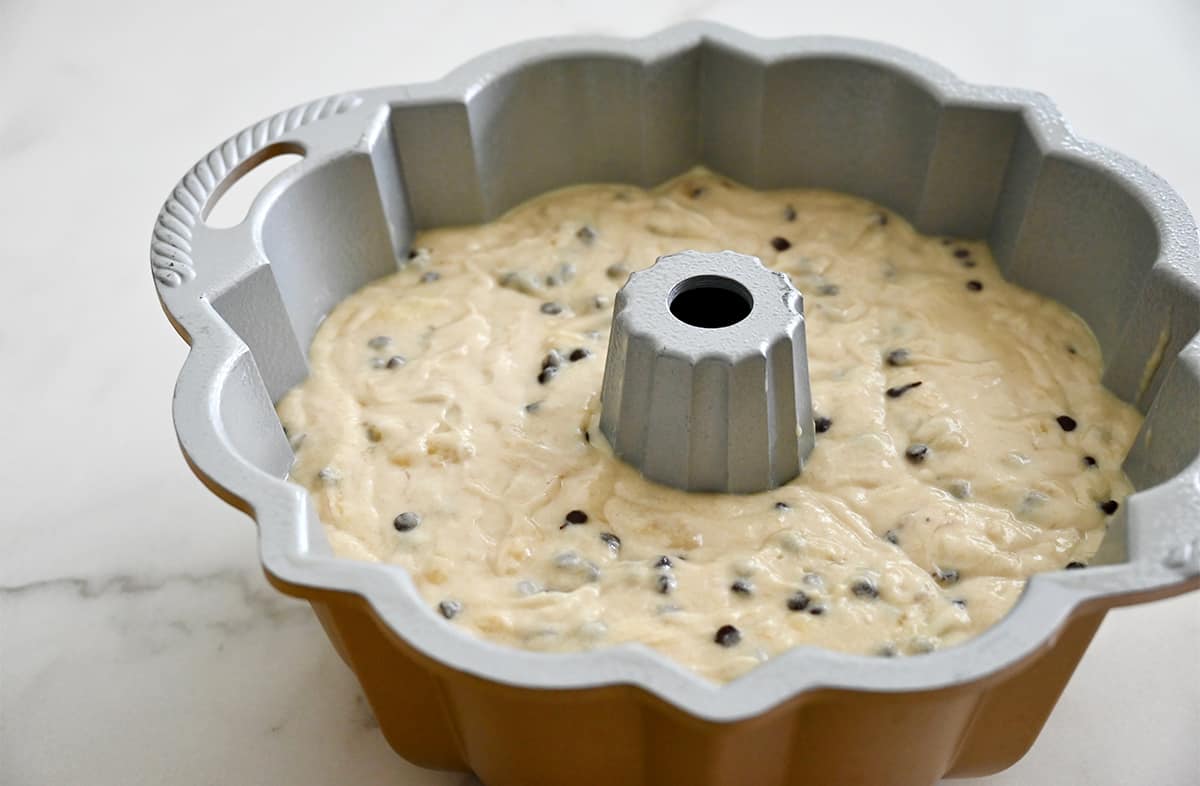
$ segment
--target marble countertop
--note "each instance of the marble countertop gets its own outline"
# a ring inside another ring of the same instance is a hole
[[[198,156],[233,131],[275,110],[342,89],[435,78],[472,55],[519,38],[560,33],[644,34],[687,18],[710,18],[762,35],[823,32],[881,39],[923,53],[973,81],[1031,87],[1053,95],[1080,133],[1139,158],[1171,181],[1193,207],[1200,210],[1200,105],[1195,100],[1200,64],[1200,5],[1193,0],[970,3],[911,2],[797,3],[614,0],[604,3],[537,0],[509,8],[485,2],[399,3],[343,0],[326,10],[293,2],[183,3],[139,1],[7,0],[0,4],[0,253],[5,272],[0,323],[4,450],[0,452],[0,506],[5,547],[0,552],[0,782],[11,786],[356,783],[437,786],[474,783],[468,776],[420,771],[389,752],[349,671],[338,660],[307,607],[272,592],[257,569],[253,525],[207,492],[188,472],[173,440],[169,393],[186,349],[159,313],[147,264],[149,228],[171,185]],[[1108,618],[1031,754],[1007,772],[964,785],[1195,786],[1200,780],[1200,593],[1115,612]]]

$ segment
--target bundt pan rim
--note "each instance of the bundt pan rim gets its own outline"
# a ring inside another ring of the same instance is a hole
[[[859,61],[890,71],[937,102],[939,111],[956,108],[1018,112],[1038,151],[1038,162],[1073,162],[1120,187],[1150,215],[1159,248],[1153,274],[1174,286],[1180,301],[1200,309],[1200,277],[1194,220],[1167,184],[1136,163],[1074,136],[1047,98],[1027,91],[969,85],[924,59],[889,46],[850,39],[819,37],[761,40],[712,23],[688,23],[639,40],[579,36],[512,45],[470,62],[438,82],[337,95],[281,113],[237,134],[200,161],[173,191],[156,224],[150,262],[167,318],[192,346],[176,385],[173,412],[179,441],[190,466],[212,490],[257,519],[262,566],[278,586],[306,598],[311,588],[363,596],[390,631],[420,653],[456,671],[514,687],[542,690],[572,690],[614,685],[633,685],[701,720],[731,722],[759,715],[805,692],[821,689],[910,693],[954,687],[1002,674],[1048,648],[1075,614],[1176,594],[1200,587],[1200,456],[1193,456],[1168,478],[1131,496],[1119,515],[1128,534],[1120,563],[1033,576],[1016,607],[999,624],[964,644],[927,655],[885,660],[802,646],[780,655],[729,684],[714,684],[640,644],[571,654],[540,654],[502,647],[466,634],[436,617],[401,568],[341,559],[331,555],[307,491],[284,480],[278,466],[291,455],[270,403],[299,379],[271,375],[268,355],[246,345],[229,316],[238,297],[280,298],[277,290],[261,280],[274,241],[269,216],[294,185],[327,172],[330,184],[339,185],[331,166],[347,159],[368,167],[395,146],[392,118],[399,110],[451,106],[466,112],[497,83],[537,62],[597,56],[640,64],[644,69],[687,50],[715,47],[759,68],[804,57]],[[273,150],[303,150],[307,158],[264,188],[244,224],[216,232],[203,226],[205,210],[239,171]],[[1144,387],[1194,401],[1200,388],[1200,333],[1164,338],[1171,379],[1151,368]],[[393,265],[403,251],[399,238],[422,220],[387,215]],[[271,440],[249,442],[240,435],[247,421],[276,434]],[[483,197],[481,218],[497,213],[503,200]]]

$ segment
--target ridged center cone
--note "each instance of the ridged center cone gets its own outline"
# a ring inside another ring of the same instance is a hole
[[[616,296],[602,394],[601,429],[618,456],[638,469],[649,479],[689,491],[751,493],[775,488],[798,475],[815,442],[802,299],[785,274],[767,269],[758,258],[727,251],[716,253],[686,251],[660,257],[653,266],[633,274]]]

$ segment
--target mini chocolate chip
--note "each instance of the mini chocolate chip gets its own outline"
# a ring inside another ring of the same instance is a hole
[[[825,284],[820,286],[818,290],[819,294],[827,296],[834,296],[840,293],[840,287],[835,284]]]
[[[784,217],[785,221],[790,222],[794,222],[797,217],[797,213],[795,209],[792,205],[786,205],[784,211]]]
[[[787,608],[792,611],[797,612],[806,610],[811,605],[811,599],[809,595],[802,591],[797,591],[788,597],[786,603]]]
[[[524,408],[527,413],[532,414],[538,412],[542,405],[543,401],[539,400],[526,404]]]
[[[621,548],[622,542],[618,535],[606,532],[600,534],[600,538],[613,552],[619,552]]]
[[[951,600],[952,605],[964,610],[967,606],[967,600],[962,598],[960,598]]]
[[[947,586],[955,584],[959,581],[959,572],[955,569],[949,569],[935,568],[933,576],[938,583]]]
[[[408,532],[416,528],[421,523],[422,518],[418,513],[407,511],[397,515],[394,520],[394,528],[400,532]]]
[[[694,199],[698,198],[706,192],[706,188],[702,187],[694,187],[689,191],[689,196]]]
[[[882,211],[880,211],[875,214],[875,220],[877,225],[882,226],[886,226],[889,222],[889,217],[887,213]]]
[[[410,260],[414,259],[419,256],[419,252],[415,247],[409,250],[407,257]]]
[[[1079,561],[1072,561],[1065,564],[1065,569],[1071,570],[1078,569],[1082,569],[1088,567],[1086,563]]]
[[[382,349],[386,347],[391,343],[391,338],[388,336],[380,335],[372,338],[367,341],[367,345],[372,349]]]
[[[564,522],[560,529],[570,525],[579,525],[586,524],[589,519],[588,514],[581,510],[576,509],[568,512],[564,518]]]
[[[791,509],[790,505],[788,503],[781,501],[777,501],[774,506],[776,510],[781,511],[787,511]]]
[[[972,258],[960,259],[960,263],[963,267],[968,268],[973,268],[977,266],[977,262]]]
[[[1093,456],[1085,455],[1082,460],[1085,467],[1092,468],[1096,467],[1098,464],[1097,460]]]
[[[815,616],[820,616],[824,614],[826,610],[825,606],[820,605],[816,605],[809,608],[808,611],[809,614]]]
[[[902,396],[910,390],[920,387],[924,383],[918,380],[904,385],[891,387],[886,390],[886,395],[890,398],[898,398]]]
[[[791,247],[791,242],[785,238],[780,236],[776,236],[770,240],[770,244],[777,252],[783,252]]]
[[[740,631],[734,625],[723,625],[715,632],[714,641],[722,647],[733,647],[740,643],[741,639]]]
[[[584,243],[586,244],[590,244],[595,240],[597,233],[590,226],[584,225],[576,232],[576,237]]]
[[[1068,353],[1072,355],[1077,355],[1078,353],[1077,349],[1071,345],[1067,345],[1066,349],[1067,349]]]
[[[394,355],[387,360],[386,364],[386,368],[391,369],[395,369],[400,368],[407,364],[407,359],[401,355]]]
[[[983,285],[981,281],[975,280],[970,280],[966,282],[966,288],[971,291],[977,292],[983,290]]]
[[[382,432],[375,425],[367,423],[369,424],[364,424],[364,431],[369,442],[376,443],[380,442],[382,440],[383,436]]]
[[[814,426],[816,433],[827,433],[833,424],[833,422],[831,418],[823,416],[817,416],[814,420]]]
[[[910,351],[905,348],[898,348],[889,351],[886,356],[886,361],[887,365],[895,367],[907,366],[910,362]]]
[[[615,263],[608,266],[605,272],[607,277],[610,279],[621,279],[627,277],[629,273],[629,269],[626,265],[619,263]]]
[[[568,357],[571,362],[577,362],[590,356],[591,354],[590,350],[583,348],[577,348],[572,350]]]
[[[542,365],[542,369],[552,368],[556,368],[560,366],[562,362],[562,355],[556,350],[552,350],[543,358]]]
[[[749,582],[742,580],[736,580],[730,585],[730,589],[734,594],[747,595],[753,594],[753,587]]]
[[[920,463],[926,460],[929,453],[929,449],[927,445],[920,443],[916,443],[909,446],[905,451],[905,455],[908,460],[913,463]]]
[[[1110,499],[1099,504],[1099,509],[1107,515],[1112,515],[1119,509],[1119,504],[1116,500]]]
[[[421,275],[419,279],[420,283],[430,283],[440,279],[440,274],[435,271],[427,271]]]
[[[1068,415],[1061,415],[1056,417],[1056,421],[1063,431],[1068,432],[1074,431],[1077,427],[1077,421]]]
[[[888,542],[894,545],[899,545],[899,538],[898,533],[894,530],[888,530],[884,535],[884,539]]]
[[[582,433],[585,443],[590,444],[590,430],[585,429]]]
[[[540,310],[543,314],[552,315],[562,314],[563,308],[561,304],[554,302],[545,302],[540,305]]]
[[[657,591],[661,594],[669,594],[674,591],[677,585],[677,580],[675,576],[668,573],[657,575],[655,583]]]
[[[439,603],[438,609],[442,616],[448,620],[457,616],[462,610],[462,604],[454,600],[446,600]]]
[[[961,259],[965,259],[969,257],[971,252],[967,249],[961,247],[954,250],[953,254],[956,258]]]
[[[897,650],[893,644],[885,644],[880,646],[876,652],[877,656],[889,658],[897,656]]]
[[[665,555],[661,555],[654,563],[654,567],[661,568],[672,568],[672,563],[669,557]]]
[[[853,582],[850,588],[852,593],[857,597],[871,599],[875,599],[880,595],[874,582],[866,577]]]
[[[538,374],[537,379],[540,384],[544,385],[554,378],[558,371],[558,367],[556,366],[544,367],[541,372]]]

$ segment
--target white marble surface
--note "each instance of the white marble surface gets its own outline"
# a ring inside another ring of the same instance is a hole
[[[1080,131],[1148,163],[1200,210],[1200,101],[1200,6],[1195,0],[992,4],[916,2],[790,3],[674,2],[530,2],[499,12],[499,3],[341,0],[328,9],[293,2],[203,3],[1,0],[0,10],[0,297],[0,511],[0,783],[15,786],[54,784],[461,784],[470,779],[415,769],[392,754],[378,733],[351,675],[335,656],[306,607],[275,594],[257,572],[253,526],[195,482],[177,452],[169,419],[170,389],[185,350],[159,313],[147,265],[147,242],[156,211],[175,179],[208,147],[251,120],[308,98],[360,86],[434,78],[475,53],[522,37],[571,32],[642,34],[687,18],[706,17],[764,35],[824,31],[882,39],[922,52],[971,80],[1033,87],[1054,96]],[[1078,786],[1200,784],[1200,594],[1111,614],[1030,756],[1006,773],[971,784]]]

